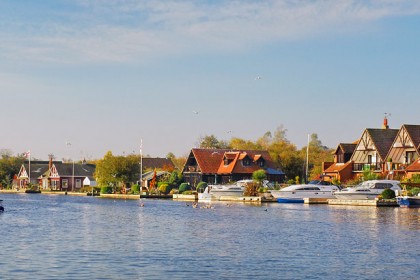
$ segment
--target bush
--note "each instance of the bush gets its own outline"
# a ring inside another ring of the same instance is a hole
[[[204,191],[208,184],[205,182],[200,182],[197,186],[197,188],[196,186],[197,191],[201,192],[205,192]]]
[[[394,196],[396,196],[394,191],[390,189],[385,189],[382,193],[381,195],[383,199],[392,199],[396,197]]]
[[[409,191],[411,196],[417,196],[420,192],[420,188],[418,187],[414,187],[409,190],[411,191]]]
[[[186,191],[190,190],[193,188],[187,183],[183,183],[179,186],[179,190],[178,188],[180,194],[181,194]]]
[[[171,188],[169,184],[167,183],[163,183],[159,185],[158,189],[161,193],[166,194],[168,194],[171,190]]]
[[[136,184],[132,186],[131,189],[131,193],[134,194],[139,194],[140,192],[140,188],[139,184]]]
[[[113,187],[109,186],[103,186],[102,188],[101,186],[101,190],[100,193],[103,194],[111,194],[113,191]]]

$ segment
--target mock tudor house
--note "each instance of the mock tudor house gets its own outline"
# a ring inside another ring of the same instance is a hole
[[[214,184],[224,184],[241,180],[252,178],[253,172],[262,169],[266,171],[267,179],[271,182],[283,182],[285,177],[285,173],[275,167],[275,165],[267,151],[245,150],[212,149],[193,148],[190,153],[185,164],[182,172],[184,177],[184,181],[195,187],[201,181]]]
[[[338,179],[343,182],[356,178],[362,175],[363,171],[368,170],[380,174],[384,177],[392,178],[396,176],[405,177],[410,177],[416,173],[420,173],[420,166],[418,162],[419,157],[420,139],[420,125],[402,125],[400,129],[390,129],[388,126],[387,118],[385,117],[382,129],[365,129],[360,139],[359,139],[349,160],[345,161],[344,150],[350,151],[351,145],[344,148],[339,145],[334,154],[335,163],[324,163],[323,175]]]

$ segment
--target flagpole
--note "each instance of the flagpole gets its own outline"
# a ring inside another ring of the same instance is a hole
[[[143,162],[142,151],[142,140],[141,138],[140,149],[140,172],[139,189],[140,195],[142,191],[142,167],[143,163],[142,160]]]
[[[29,180],[29,185],[31,182],[31,154],[29,149],[29,172],[28,176]]]
[[[307,150],[306,153],[306,179],[305,183],[309,182],[308,181],[308,170],[309,154],[309,148],[310,138],[310,134],[308,134]]]

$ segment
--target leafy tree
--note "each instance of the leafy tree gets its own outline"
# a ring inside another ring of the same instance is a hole
[[[11,151],[7,150],[0,150],[0,185],[3,187],[10,187],[12,184],[14,175],[18,174],[21,166],[24,163],[24,159],[23,155],[16,156],[12,156],[12,155]]]
[[[99,186],[110,186],[119,187],[124,184],[136,182],[139,178],[140,169],[139,162],[139,157],[135,155],[121,156],[114,156],[110,150],[104,157],[102,160],[98,160],[96,168],[96,176]]]
[[[252,175],[252,179],[256,181],[257,183],[258,181],[259,186],[262,186],[262,182],[266,179],[266,176],[267,178],[265,170],[261,169],[260,170],[254,171]]]
[[[259,150],[262,148],[255,143],[251,141],[238,138],[232,138],[229,143],[229,147],[233,149],[240,150]]]
[[[211,135],[207,135],[199,139],[200,147],[201,148],[207,148],[226,149],[230,147],[226,141],[219,141],[213,134]]]

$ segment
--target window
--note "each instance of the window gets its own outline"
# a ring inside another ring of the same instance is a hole
[[[243,166],[250,166],[251,162],[249,158],[244,158],[242,161]]]
[[[68,188],[68,179],[63,179],[62,182],[62,188]]]
[[[415,153],[414,151],[407,151],[406,153],[405,160],[406,164],[410,164],[414,161]]]
[[[82,179],[76,179],[76,188],[81,188],[82,185],[81,180]]]
[[[368,155],[368,164],[372,164],[372,155]]]
[[[264,167],[265,163],[264,158],[263,160],[262,158],[258,160],[258,164],[260,167]]]

